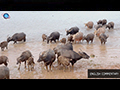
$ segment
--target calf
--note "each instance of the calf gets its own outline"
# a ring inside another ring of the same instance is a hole
[[[34,65],[35,63],[33,57],[29,57],[27,64],[28,66],[28,71],[30,71],[29,66],[31,66],[31,72],[33,67],[34,70]]]
[[[70,68],[70,61],[72,61],[72,60],[63,56],[59,56],[58,59],[58,64],[60,67],[61,63],[64,67],[65,70],[66,66],[69,66],[69,70]]]
[[[5,46],[7,50],[8,48],[8,42],[6,41],[4,41],[0,43],[1,51],[4,51]]]
[[[66,42],[66,38],[62,38],[60,41],[60,42],[65,44]]]
[[[44,35],[43,33],[42,38],[44,42],[47,38],[47,35],[45,34]]]
[[[9,61],[7,56],[0,56],[0,64],[4,64],[6,66],[9,64],[6,62],[10,62]]]

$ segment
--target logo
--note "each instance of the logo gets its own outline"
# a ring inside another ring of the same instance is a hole
[[[2,15],[4,19],[10,19],[10,15],[7,13],[3,13]]]

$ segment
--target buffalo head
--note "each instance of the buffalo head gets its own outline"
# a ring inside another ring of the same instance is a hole
[[[7,39],[7,43],[8,42],[12,41],[12,37],[8,37]]]
[[[83,57],[81,58],[88,59],[91,57],[89,55],[84,52],[80,49],[78,53],[79,53],[80,57],[81,56]]]

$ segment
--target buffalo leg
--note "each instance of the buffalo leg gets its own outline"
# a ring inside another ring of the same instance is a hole
[[[50,63],[49,68],[50,66],[50,71],[53,71],[51,69],[52,63]]]
[[[6,46],[6,49],[8,49],[8,46]]]
[[[53,41],[56,43],[56,40]]]
[[[25,69],[26,67],[26,61],[24,63],[25,65]]]
[[[1,48],[2,51],[4,51],[4,48]]]
[[[26,40],[26,38],[24,38],[24,43]]]
[[[17,43],[16,39],[13,44]]]
[[[30,71],[29,66],[28,64],[28,71]]]
[[[46,65],[46,69],[48,73],[49,72],[48,67],[48,65]]]
[[[18,71],[19,70],[20,70],[21,63],[19,63]]]

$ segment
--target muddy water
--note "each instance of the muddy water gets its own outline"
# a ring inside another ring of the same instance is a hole
[[[8,35],[10,36],[17,32],[25,32],[27,35],[27,39],[26,43],[20,42],[17,44],[13,44],[13,42],[9,42],[8,49],[4,51],[0,51],[0,55],[5,55],[9,58],[9,62],[8,66],[10,70],[10,78],[13,79],[74,79],[78,78],[79,79],[83,78],[87,78],[87,70],[90,69],[119,69],[120,63],[120,59],[119,61],[120,56],[120,52],[119,48],[120,42],[120,23],[119,25],[120,12],[11,12],[7,11],[11,16],[12,17],[8,20],[4,20],[3,18],[0,18],[1,22],[0,27],[1,27],[0,32],[0,41],[6,40],[6,39]],[[53,31],[59,31],[61,34],[60,38],[66,37],[67,38],[65,31],[65,29],[67,29],[71,27],[72,26],[78,26],[80,29],[84,34],[85,35],[89,33],[93,33],[94,32],[94,28],[90,30],[85,27],[84,28],[84,23],[90,20],[94,22],[96,25],[96,21],[105,18],[109,21],[114,21],[115,23],[115,28],[112,30],[106,30],[106,34],[110,35],[109,36],[109,37],[106,44],[105,45],[101,45],[99,40],[96,36],[92,44],[88,44],[84,41],[76,44],[73,44],[73,48],[77,53],[80,47],[83,51],[84,51],[89,55],[94,54],[95,56],[94,58],[86,59],[82,59],[76,62],[74,66],[74,70],[70,71],[69,70],[63,71],[63,67],[58,68],[57,61],[57,60],[53,63],[52,72],[47,72],[45,66],[44,68],[44,63],[37,63],[38,57],[39,57],[39,53],[45,50],[52,49],[60,43],[45,44],[47,43],[42,41],[41,37],[43,33],[44,33],[48,35]],[[16,58],[20,56],[21,53],[26,50],[30,50],[34,57],[35,62],[35,66],[33,71],[28,71],[28,68],[24,69],[24,63],[21,64],[21,66],[20,70],[17,70],[18,66],[16,63]],[[35,17],[35,15],[39,16],[39,18]],[[90,16],[91,15],[94,17],[90,18]],[[2,12],[0,12],[0,13],[4,13]],[[17,19],[20,18],[22,19]],[[7,28],[6,26],[7,23]]]

